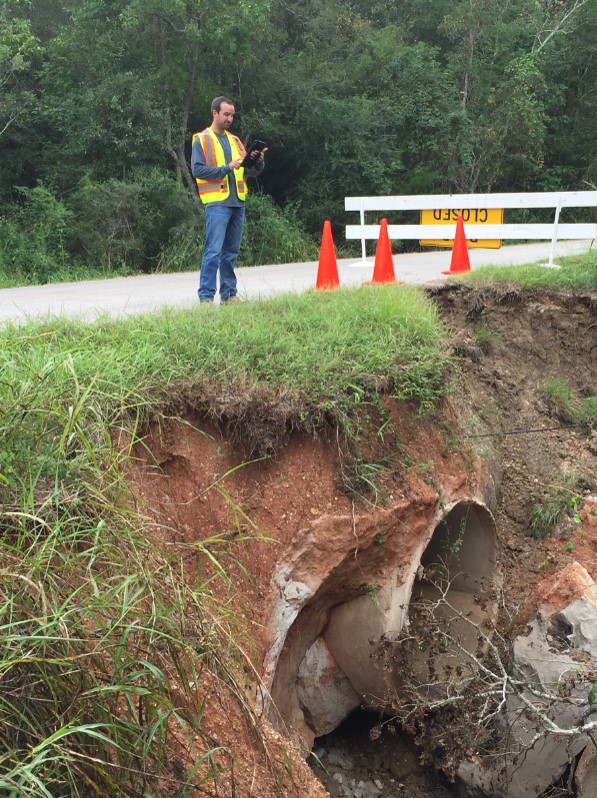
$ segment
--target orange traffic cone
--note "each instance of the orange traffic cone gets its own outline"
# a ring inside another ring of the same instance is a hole
[[[372,280],[365,283],[366,285],[387,284],[397,282],[395,277],[392,252],[388,231],[387,221],[384,217],[381,221],[379,238],[377,243],[374,267]]]
[[[324,223],[320,253],[316,285],[316,290],[327,290],[336,288],[340,285],[339,280],[335,250],[331,229],[330,221],[326,220]]]
[[[448,274],[461,273],[470,271],[470,263],[464,228],[462,215],[459,215],[457,219],[456,231],[451,258],[450,269],[441,273]]]

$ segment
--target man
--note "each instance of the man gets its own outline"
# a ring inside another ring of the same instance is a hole
[[[196,180],[200,197],[205,207],[206,239],[200,271],[199,302],[212,303],[215,296],[218,269],[220,274],[220,302],[239,301],[237,297],[237,282],[234,268],[240,247],[244,224],[247,189],[244,177],[245,170],[241,165],[246,152],[241,140],[228,132],[235,116],[235,108],[231,100],[222,96],[214,99],[211,104],[212,120],[211,126],[193,136],[191,165],[192,173]],[[248,176],[254,176],[263,170],[265,149],[255,155],[252,166],[247,170]]]

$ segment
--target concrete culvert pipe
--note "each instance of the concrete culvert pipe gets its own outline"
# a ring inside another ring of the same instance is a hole
[[[319,589],[305,595],[284,637],[277,637],[278,653],[272,673],[270,718],[278,725],[293,729],[309,745],[318,736],[331,732],[357,705],[392,713],[406,683],[422,691],[431,689],[423,686],[436,682],[445,686],[447,676],[463,658],[458,647],[461,643],[474,653],[478,647],[476,624],[489,627],[497,605],[495,522],[483,505],[468,500],[443,509],[427,526],[397,524],[381,544],[374,542],[355,557],[354,551],[344,551],[342,561],[322,580]],[[459,644],[439,650],[418,645],[428,635],[438,640],[437,630],[453,635]],[[404,639],[414,640],[416,645],[404,646]],[[362,585],[374,585],[374,590],[365,590]]]
[[[439,522],[417,568],[409,606],[408,634],[402,635],[412,643],[404,648],[408,653],[396,658],[400,665],[394,669],[393,687],[400,687],[406,677],[427,699],[436,699],[459,690],[474,668],[474,660],[485,653],[497,613],[499,578],[496,569],[496,532],[492,516],[483,506],[470,503],[460,503],[453,507]]]

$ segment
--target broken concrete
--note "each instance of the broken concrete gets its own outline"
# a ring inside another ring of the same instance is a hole
[[[588,699],[597,675],[597,620],[596,585],[584,569],[576,562],[559,574],[549,595],[550,616],[540,611],[526,634],[514,640],[512,676],[520,691],[520,697],[510,695],[498,723],[511,754],[502,760],[495,758],[487,768],[464,762],[459,771],[463,797],[487,796],[509,798],[535,798],[557,782],[584,749],[590,751],[579,763],[575,776],[577,788],[583,790],[586,797],[595,795],[595,783],[591,774],[597,775],[597,766],[592,746],[587,749],[591,737],[580,729],[587,723],[597,723],[597,705],[594,713]],[[567,606],[558,609],[558,596],[580,595]],[[587,791],[592,781],[592,792]]]
[[[316,736],[322,736],[332,731],[355,709],[360,706],[361,698],[352,687],[347,677],[339,667],[322,638],[318,638],[307,651],[298,671],[298,696],[300,707],[310,727]]]
[[[395,504],[391,511],[378,510],[351,518],[331,517],[318,519],[301,536],[299,545],[289,549],[274,578],[279,585],[279,599],[273,607],[270,637],[273,643],[268,652],[264,672],[271,685],[270,717],[276,724],[294,729],[304,744],[311,746],[313,739],[330,729],[320,710],[322,688],[327,694],[324,705],[331,707],[332,729],[358,704],[390,712],[399,677],[374,655],[381,642],[397,638],[408,619],[409,602],[421,568],[442,564],[448,568],[451,582],[446,594],[466,616],[474,613],[479,623],[494,619],[499,587],[496,565],[496,533],[490,511],[476,499],[455,499],[438,506],[437,494],[430,494],[414,502]],[[477,647],[476,630],[468,624],[460,630],[473,650]],[[422,671],[421,684],[427,679]],[[436,622],[444,623],[439,614]]]

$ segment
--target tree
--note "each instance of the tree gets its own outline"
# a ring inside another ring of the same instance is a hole
[[[121,191],[127,182],[138,184],[138,173],[170,174],[195,197],[195,185],[189,169],[191,134],[210,123],[209,101],[219,93],[231,96],[237,107],[235,130],[245,140],[255,136],[269,141],[268,167],[259,182],[280,207],[291,202],[294,216],[318,237],[323,220],[330,217],[338,229],[343,222],[343,199],[346,195],[583,188],[597,181],[597,157],[594,144],[597,58],[592,38],[597,18],[597,0],[405,0],[401,4],[378,0],[241,0],[233,8],[220,0],[8,0],[0,5],[0,197],[18,203],[26,200],[14,187],[41,184],[69,209],[80,188],[105,182]]]
[[[324,218],[342,219],[344,195],[424,192],[443,185],[451,159],[451,143],[465,118],[460,109],[454,82],[442,68],[437,48],[424,43],[409,41],[407,32],[397,25],[380,25],[343,0],[327,3],[279,3],[273,8],[273,31],[258,73],[248,70],[248,83],[256,87],[261,79],[269,88],[259,116],[260,131],[272,145],[268,158],[269,165],[263,177],[265,187],[280,201],[298,200],[310,230],[320,230]]]
[[[595,145],[595,131],[597,127],[597,53],[593,42],[595,29],[597,25],[597,0],[591,0],[577,10],[574,28],[566,30],[560,35],[550,38],[543,48],[546,63],[545,74],[550,93],[550,100],[547,105],[547,136],[549,143],[546,153],[543,185],[547,190],[564,186],[579,190],[595,187],[597,183],[597,149]]]
[[[33,35],[29,21],[22,16],[27,11],[26,3],[16,0],[0,3],[0,198],[9,196],[13,185],[21,181],[26,165],[27,153],[21,148],[27,139],[27,133],[33,127],[37,106],[36,79],[35,74],[37,63],[42,51],[37,38]]]
[[[32,60],[39,50],[38,41],[32,33],[29,21],[18,16],[21,4],[18,0],[9,0],[0,4],[0,87],[3,91],[0,95],[0,136],[5,135],[11,126],[24,123],[24,117],[32,109],[35,97],[29,79]]]
[[[222,0],[208,3],[204,0],[87,0],[82,6],[78,3],[69,7],[70,22],[50,44],[44,72],[44,95],[47,105],[46,116],[55,139],[54,155],[61,168],[71,172],[73,162],[77,164],[78,175],[69,175],[69,183],[77,182],[83,172],[91,172],[93,177],[122,177],[135,166],[166,166],[175,169],[190,189],[195,189],[186,158],[190,143],[189,122],[193,107],[198,103],[209,113],[209,102],[214,93],[223,93],[219,86],[221,53],[235,65],[251,55],[250,41],[256,30],[266,24],[267,0],[244,0],[236,5],[234,15]]]
[[[454,188],[464,191],[489,191],[495,188],[524,188],[537,183],[541,175],[545,154],[549,147],[546,135],[548,119],[547,106],[553,104],[554,85],[548,85],[546,78],[548,51],[558,49],[579,22],[579,13],[589,0],[575,0],[568,2],[518,0],[505,4],[497,0],[462,0],[443,19],[439,29],[453,42],[453,50],[446,55],[451,68],[460,85],[461,103],[469,121],[467,134],[459,146],[460,176]]]

